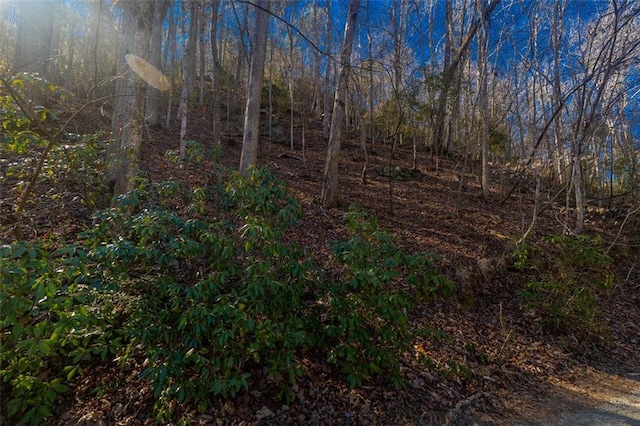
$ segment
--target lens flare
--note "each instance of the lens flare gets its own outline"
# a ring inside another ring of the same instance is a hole
[[[137,75],[151,86],[161,91],[169,90],[170,86],[169,80],[161,71],[145,60],[133,54],[126,54],[125,59],[128,64]]]

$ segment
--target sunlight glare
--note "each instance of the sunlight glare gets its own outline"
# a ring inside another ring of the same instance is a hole
[[[151,86],[161,91],[169,90],[170,86],[169,80],[161,71],[145,60],[133,54],[126,54],[125,59],[128,64],[137,75]]]

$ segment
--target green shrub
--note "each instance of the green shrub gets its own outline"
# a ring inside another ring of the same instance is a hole
[[[575,237],[560,235],[546,238],[540,246],[532,247],[525,244],[521,245],[514,254],[516,267],[531,273],[531,279],[521,294],[525,302],[525,306],[539,311],[543,322],[551,331],[560,333],[582,330],[593,331],[597,329],[597,320],[599,316],[598,299],[609,291],[613,284],[612,258],[605,253],[602,239],[597,237],[591,238],[584,236]]]
[[[6,400],[7,415],[24,423],[37,423],[53,414],[52,409],[58,394],[65,392],[68,387],[66,383],[82,371],[80,363],[96,356],[106,357],[109,351],[117,347],[117,341],[108,330],[106,313],[92,308],[92,291],[82,284],[87,271],[87,261],[85,253],[81,248],[71,245],[56,249],[48,242],[27,243],[19,241],[13,244],[0,247],[0,291],[2,298],[0,309],[0,376],[3,388],[7,389]]]
[[[2,179],[4,184],[10,178],[15,179],[15,189],[22,190],[34,171],[35,160],[49,142],[44,134],[57,135],[60,129],[59,111],[35,104],[31,97],[35,96],[47,98],[52,102],[60,103],[66,100],[68,93],[36,74],[20,73],[3,81],[7,86],[0,93],[0,153],[13,155],[12,161],[7,162]],[[74,133],[65,132],[57,139],[49,152],[39,176],[43,180],[47,180],[66,189],[56,192],[51,198],[60,198],[60,194],[72,192],[90,207],[102,206],[108,202],[107,190],[104,177],[106,144],[104,139],[100,133],[82,135]],[[30,109],[26,114],[19,104]]]
[[[53,147],[43,167],[42,177],[48,179],[53,183],[65,188],[72,188],[78,195],[84,204],[92,208],[101,208],[109,204],[110,198],[105,177],[106,165],[106,141],[101,133],[85,134],[67,134],[65,143]]]
[[[247,179],[236,176],[230,180],[217,207],[211,207],[219,214],[208,221],[183,217],[170,207],[170,200],[179,195],[199,204],[211,193],[205,190],[185,192],[175,184],[151,185],[141,180],[141,187],[120,198],[120,206],[101,213],[96,227],[84,236],[92,247],[90,257],[105,268],[103,275],[110,280],[128,283],[120,289],[140,296],[138,305],[123,327],[132,348],[140,348],[148,360],[143,374],[153,386],[158,420],[171,417],[171,401],[194,403],[200,411],[206,410],[216,395],[227,397],[249,388],[252,375],[266,371],[268,380],[280,387],[285,398],[301,370],[296,360],[296,351],[309,344],[302,320],[304,305],[300,298],[308,278],[309,266],[296,246],[283,241],[283,231],[299,217],[301,211],[295,200],[287,196],[286,186],[266,170],[253,170]],[[186,212],[194,211],[187,205]]]
[[[203,144],[194,140],[185,140],[185,158],[180,159],[179,150],[168,150],[164,153],[168,160],[175,164],[180,164],[184,166],[189,165],[201,165],[206,158],[212,158],[216,161],[220,160],[221,154],[220,156],[221,149],[219,145],[216,145],[209,153]]]
[[[399,359],[411,346],[415,336],[407,317],[416,303],[453,289],[452,284],[433,268],[431,256],[404,253],[390,234],[379,229],[374,218],[354,209],[345,216],[352,237],[335,245],[332,269],[337,272],[333,280],[320,281],[311,257],[286,239],[286,230],[301,217],[301,207],[288,193],[285,183],[263,169],[256,169],[246,179],[234,174],[225,187],[188,189],[175,182],[154,183],[138,178],[136,188],[120,197],[116,206],[94,214],[94,225],[79,236],[80,244],[20,243],[0,248],[2,304],[0,313],[2,385],[8,392],[7,415],[32,424],[52,415],[57,396],[67,390],[69,380],[82,372],[82,364],[96,356],[104,358],[117,352],[123,362],[130,356],[144,356],[146,365],[142,373],[154,390],[157,421],[173,418],[175,403],[187,403],[204,412],[216,397],[232,397],[260,381],[271,383],[285,400],[292,396],[291,386],[302,372],[298,357],[307,348],[327,348],[328,361],[339,366],[352,387],[372,378],[385,376],[400,387]]]
[[[393,236],[379,228],[375,219],[356,209],[352,209],[346,215],[347,226],[352,236],[347,241],[336,243],[334,247],[334,264],[341,271],[337,282],[325,286],[325,298],[320,305],[323,331],[321,338],[325,346],[329,348],[328,361],[338,364],[352,387],[360,385],[365,380],[375,377],[387,377],[396,385],[401,386],[399,357],[411,348],[415,337],[408,320],[408,314],[416,303],[440,293],[451,293],[454,285],[432,266],[433,258],[425,254],[408,254],[399,248]]]

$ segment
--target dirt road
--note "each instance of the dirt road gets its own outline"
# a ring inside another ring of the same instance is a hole
[[[489,425],[548,426],[640,426],[640,370],[616,374],[610,374],[588,369],[583,371],[574,373],[570,376],[544,385],[548,392],[531,395],[519,395],[506,402],[505,410],[500,414],[478,419],[478,424]]]

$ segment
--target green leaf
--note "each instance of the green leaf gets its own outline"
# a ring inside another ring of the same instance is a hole
[[[38,341],[38,348],[39,352],[43,355],[47,355],[51,352],[51,348],[49,344],[48,340],[42,340]]]

